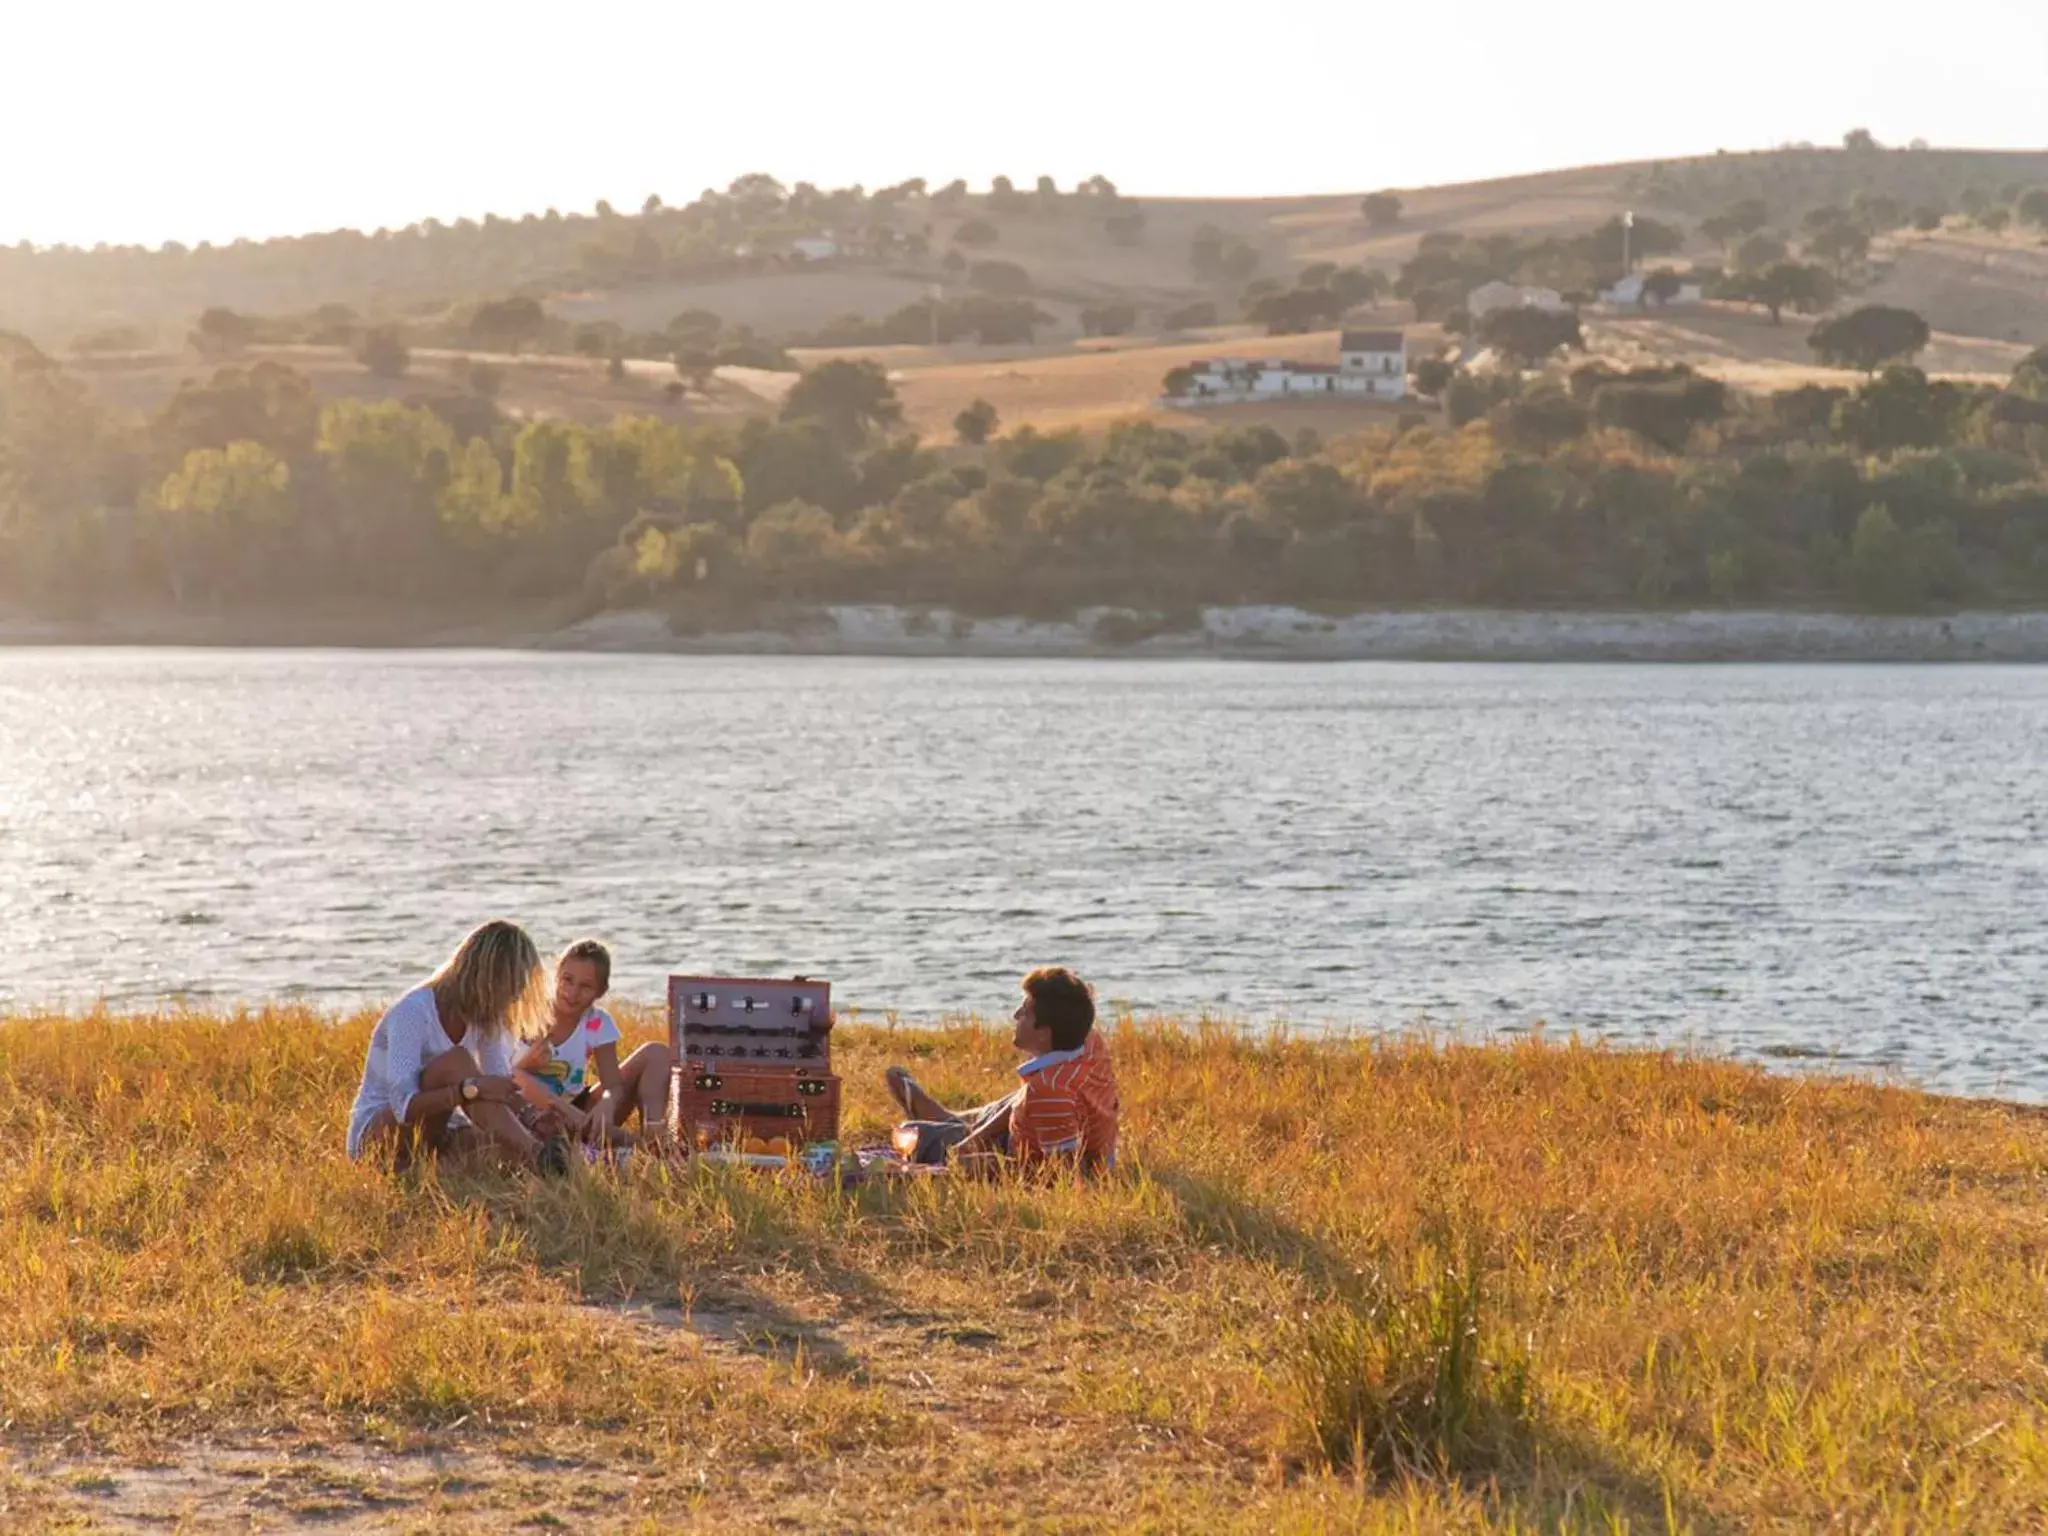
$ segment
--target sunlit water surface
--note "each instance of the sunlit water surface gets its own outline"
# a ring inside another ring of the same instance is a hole
[[[0,1004],[308,999],[337,1008],[385,998],[424,972],[481,916],[514,915],[548,945],[593,932],[615,945],[621,995],[653,1000],[668,969],[825,975],[861,1011],[1004,1010],[1023,967],[1064,960],[1136,1008],[1361,1028],[1530,1026],[1882,1072],[1943,1089],[2048,1099],[2048,669],[1229,664],[567,656],[539,654],[0,650]]]

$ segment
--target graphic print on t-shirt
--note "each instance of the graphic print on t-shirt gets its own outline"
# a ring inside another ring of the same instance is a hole
[[[622,1037],[614,1021],[603,1009],[591,1008],[567,1038],[559,1043],[550,1042],[550,1059],[534,1070],[534,1074],[556,1095],[573,1098],[583,1092],[589,1082],[589,1055],[598,1047],[618,1044]]]

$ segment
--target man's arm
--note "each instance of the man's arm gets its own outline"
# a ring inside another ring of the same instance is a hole
[[[1007,1144],[1012,1122],[1013,1103],[1006,1103],[999,1111],[961,1141],[953,1150],[950,1161],[965,1171],[984,1172],[992,1171],[1001,1162],[1003,1146]]]

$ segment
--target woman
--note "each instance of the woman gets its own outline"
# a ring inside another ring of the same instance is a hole
[[[665,1118],[672,1056],[666,1044],[644,1043],[621,1064],[616,1050],[623,1036],[611,1015],[596,1004],[608,991],[611,960],[607,947],[592,938],[573,943],[557,961],[555,990],[548,1029],[529,1044],[517,1060],[513,1073],[523,1094],[541,1113],[542,1121],[554,1116],[580,1139],[594,1144],[631,1143],[621,1126],[637,1109],[641,1116],[643,1133],[655,1144],[667,1144]]]
[[[403,995],[378,1022],[370,1041],[362,1084],[350,1118],[346,1150],[352,1160],[377,1147],[392,1145],[397,1166],[406,1166],[418,1153],[459,1149],[473,1132],[508,1157],[552,1173],[567,1171],[567,1145],[559,1138],[537,1139],[520,1122],[513,1108],[519,1091],[512,1075],[511,1047],[516,1027],[536,1021],[542,1012],[544,979],[538,952],[529,936],[514,923],[495,919],[473,930],[429,980]]]

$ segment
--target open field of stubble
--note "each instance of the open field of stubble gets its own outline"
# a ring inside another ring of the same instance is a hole
[[[2029,1530],[2048,1522],[2048,1126],[2028,1111],[1675,1057],[1552,1044],[1322,1043],[1152,1020],[1115,1026],[1126,1166],[1101,1184],[920,1182],[846,1189],[800,1176],[648,1167],[551,1183],[485,1171],[396,1176],[343,1159],[340,1136],[371,1023],[280,1009],[239,1016],[11,1016],[0,1031],[0,1528],[266,1527],[315,1522],[373,1529],[1088,1530]],[[1005,1032],[968,1025],[934,1033],[853,1025],[835,1035],[854,1141],[879,1138],[887,1120],[879,1069],[904,1058],[941,1098],[990,1097],[1011,1061]]]

